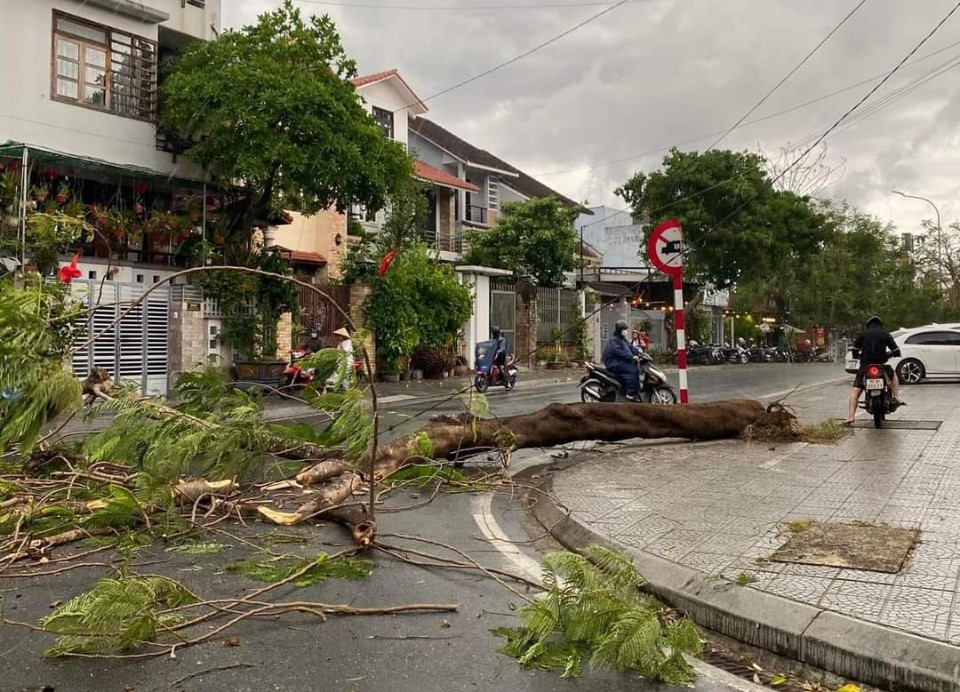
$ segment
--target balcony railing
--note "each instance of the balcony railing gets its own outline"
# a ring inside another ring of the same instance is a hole
[[[439,250],[463,254],[463,241],[462,237],[458,235],[454,237],[441,237],[435,229],[425,229],[421,231],[421,239],[431,247]]]
[[[471,223],[486,225],[488,222],[488,209],[485,207],[471,205],[466,207],[464,221]]]

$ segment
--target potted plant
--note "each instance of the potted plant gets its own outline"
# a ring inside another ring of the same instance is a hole
[[[14,174],[9,171],[0,175],[0,208],[4,208],[11,207],[15,201],[18,187],[18,183]],[[6,212],[11,213],[12,209]]]
[[[43,204],[47,199],[49,195],[49,188],[46,184],[42,184],[31,189],[31,195],[38,204]]]
[[[61,206],[67,204],[71,197],[71,191],[69,186],[66,181],[62,181],[59,186],[55,199],[56,203]]]

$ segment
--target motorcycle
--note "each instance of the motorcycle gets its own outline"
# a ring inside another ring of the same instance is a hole
[[[316,368],[303,368],[298,363],[314,352],[306,348],[297,348],[290,351],[290,362],[283,372],[278,388],[282,392],[293,390],[302,390],[312,384],[316,376]],[[353,362],[354,376],[354,381],[359,383],[363,376],[362,359],[355,357]],[[328,385],[324,385],[321,389],[326,390]]]
[[[477,343],[475,350],[475,369],[474,386],[477,392],[482,393],[486,392],[490,386],[504,386],[507,391],[515,388],[518,376],[518,371],[513,354],[507,354],[504,366],[495,366],[493,361],[496,354],[497,346],[497,340],[489,340]]]
[[[884,366],[876,364],[870,364],[865,367],[864,380],[865,401],[860,405],[865,408],[868,414],[873,416],[875,428],[882,428],[886,415],[895,412],[902,402],[893,402],[890,379]]]
[[[624,384],[616,374],[592,363],[586,363],[587,372],[580,381],[581,398],[584,403],[601,402],[614,402],[626,400]],[[645,353],[639,355],[638,367],[640,371],[640,402],[660,405],[676,404],[678,400],[674,390],[667,380],[665,373],[654,365],[650,356]]]

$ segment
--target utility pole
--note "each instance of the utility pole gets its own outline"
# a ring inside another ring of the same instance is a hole
[[[938,290],[942,302],[943,294],[943,274],[942,251],[942,233],[940,212],[936,204],[929,199],[921,196],[908,194],[893,189],[892,193],[899,195],[905,198],[915,199],[923,201],[929,204],[935,211],[937,221],[936,225],[937,229],[937,268]]]

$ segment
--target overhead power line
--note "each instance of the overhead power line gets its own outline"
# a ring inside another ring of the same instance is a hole
[[[754,112],[761,106],[792,76],[819,51],[822,46],[869,0],[860,0],[827,35],[823,37],[817,45],[758,101],[715,141],[707,148],[707,152],[720,144],[730,133],[738,127]]]
[[[772,185],[783,177],[814,149],[830,135],[858,123],[902,98],[920,86],[944,74],[960,65],[960,56],[955,56],[940,64],[925,74],[903,85],[869,107],[852,116],[855,111],[908,61],[925,42],[929,40],[960,6],[960,3],[892,70],[884,74],[882,80],[875,86],[837,121],[823,132],[819,131],[803,138],[796,144],[796,148],[804,147],[807,143],[812,142],[798,158],[771,180]],[[739,179],[744,176],[737,175],[649,211],[652,215],[680,203],[700,196],[716,188]],[[593,226],[604,222],[617,215],[632,210],[629,205],[595,221],[585,224],[582,228]],[[726,217],[712,228],[718,227],[734,216],[756,197],[752,197],[737,207]],[[924,56],[920,61],[942,52],[957,44],[956,43]],[[876,78],[872,78],[859,84],[868,83]]]
[[[801,163],[804,158],[852,115],[895,74],[926,42],[936,34],[939,30],[960,8],[959,1],[930,31],[919,43],[915,45],[899,63],[876,85],[872,88],[837,120],[820,135],[792,162],[770,181],[772,185],[784,177],[788,172]],[[757,195],[753,194],[715,225],[708,229],[707,234],[713,231],[735,216],[744,208],[756,199]]]
[[[581,21],[564,31],[538,44],[532,48],[512,58],[435,93],[423,100],[424,102],[432,100],[465,86],[517,62],[562,39],[594,21],[634,0],[621,0]]]
[[[361,9],[395,11],[489,11],[493,10],[502,11],[537,11],[551,9],[572,9],[588,7],[611,7],[615,2],[582,2],[537,4],[533,3],[523,4],[457,5],[391,4],[361,3],[327,0],[294,0],[298,2],[307,4],[354,9]],[[627,2],[654,2],[663,0],[627,0]]]
[[[541,178],[581,171],[589,171],[616,164],[636,160],[659,153],[667,152],[672,148],[689,144],[721,134],[724,130],[719,130],[703,134],[673,144],[615,159],[563,169],[531,173],[533,177]],[[876,81],[882,78],[886,71],[840,88],[815,98],[794,105],[767,115],[742,122],[736,129],[767,121],[828,99],[856,88]],[[960,45],[960,40],[909,62],[912,65],[916,65]],[[951,58],[951,62],[956,58]]]

